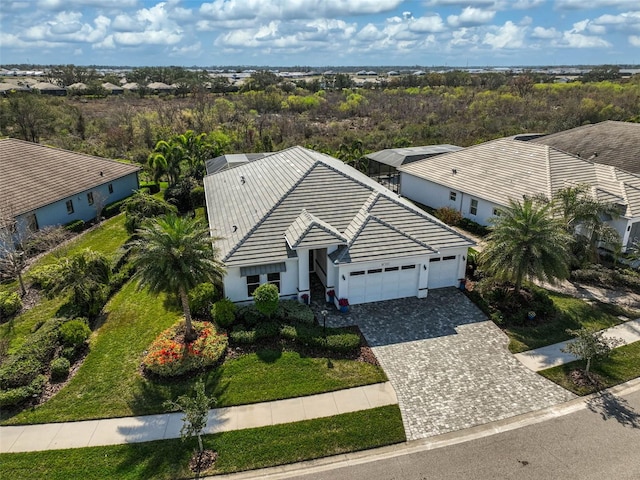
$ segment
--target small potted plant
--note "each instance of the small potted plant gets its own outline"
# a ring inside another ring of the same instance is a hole
[[[307,305],[309,304],[309,295],[305,293],[301,295],[301,298],[304,304]]]
[[[327,300],[328,298],[328,303],[334,303],[335,294],[335,290],[331,289],[326,292]]]
[[[347,313],[349,310],[349,303],[348,299],[344,298],[340,298],[338,301],[338,304],[341,312],[343,313]]]
[[[534,311],[529,311],[527,315],[528,319],[531,321],[533,321],[536,317],[536,312]]]

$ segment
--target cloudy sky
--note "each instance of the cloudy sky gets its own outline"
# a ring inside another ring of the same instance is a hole
[[[1,0],[0,5],[0,63],[152,66],[157,65],[208,66],[239,65],[275,66],[382,65],[461,66],[558,65],[620,63],[640,63],[640,0],[164,0]]]

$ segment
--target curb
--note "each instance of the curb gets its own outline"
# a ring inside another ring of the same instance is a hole
[[[281,466],[271,467],[257,470],[205,477],[205,479],[214,480],[226,479],[231,480],[243,480],[266,479],[274,480],[285,479],[312,473],[328,472],[335,469],[403,456],[410,454],[437,449],[478,439],[532,425],[573,413],[587,408],[590,401],[604,394],[620,396],[629,394],[640,390],[640,377],[608,389],[571,400],[567,402],[536,411],[478,426],[467,429],[418,440],[358,452],[354,452]]]

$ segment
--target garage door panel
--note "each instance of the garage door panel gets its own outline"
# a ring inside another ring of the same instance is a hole
[[[439,288],[451,286],[455,286],[457,282],[458,262],[457,256],[449,256],[447,257],[441,257],[437,259],[433,259],[429,263],[429,269],[428,288]]]
[[[349,303],[355,304],[417,296],[419,264],[406,264],[404,265],[393,265],[382,268],[371,268],[364,270],[351,272],[349,276]]]

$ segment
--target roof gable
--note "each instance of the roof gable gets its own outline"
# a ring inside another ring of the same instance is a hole
[[[294,220],[285,233],[285,238],[290,248],[295,249],[300,247],[307,248],[318,248],[338,244],[342,244],[347,243],[347,239],[337,230],[329,224],[303,209],[300,215]]]

